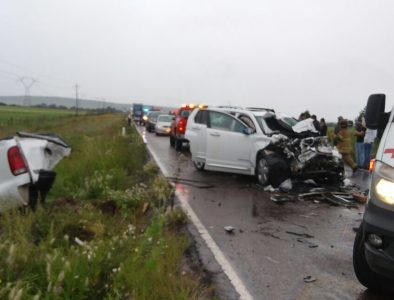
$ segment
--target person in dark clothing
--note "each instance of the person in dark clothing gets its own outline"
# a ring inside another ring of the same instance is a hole
[[[343,119],[342,115],[341,117],[340,115],[338,118],[338,121],[335,127],[334,132],[336,134],[338,134],[339,131],[341,127],[340,128],[340,124]]]
[[[298,119],[300,121],[307,119],[306,118],[305,113],[301,113]]]
[[[313,124],[318,133],[320,134],[320,124],[318,120],[317,122],[317,118],[316,115],[312,115],[311,117],[313,120]]]
[[[327,126],[325,122],[325,120],[326,119],[322,118],[320,120],[320,132],[321,136],[327,136]]]
[[[356,162],[358,167],[361,168],[363,167],[365,158],[364,157],[364,138],[366,129],[362,124],[362,120],[358,119],[355,126],[355,131],[354,133],[356,137]]]

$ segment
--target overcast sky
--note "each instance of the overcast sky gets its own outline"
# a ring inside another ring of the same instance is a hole
[[[378,92],[386,93],[391,108],[394,97],[394,0],[242,0],[49,0],[0,0],[0,95],[21,95],[24,91],[21,84],[16,82],[16,76],[32,76],[40,81],[31,88],[32,95],[74,96],[73,84],[78,83],[83,97],[126,103],[138,102],[160,105],[179,105],[183,103],[228,104],[234,105],[270,107],[296,117],[305,109],[333,121],[339,114],[352,119],[363,108],[369,95]]]

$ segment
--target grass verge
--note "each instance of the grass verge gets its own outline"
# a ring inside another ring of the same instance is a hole
[[[165,178],[158,174],[157,167],[147,160],[146,150],[138,134],[130,128],[125,138],[119,134],[124,121],[122,115],[101,115],[72,117],[36,122],[29,131],[51,131],[60,134],[72,147],[73,151],[70,157],[62,161],[57,168],[58,176],[46,204],[39,205],[35,212],[17,210],[3,214],[0,219],[0,298],[19,299],[207,299],[212,297],[212,289],[201,280],[202,271],[193,271],[184,264],[184,254],[189,245],[188,238],[178,229],[186,221],[183,212],[168,210],[168,204],[173,191]],[[14,128],[3,128],[4,132],[26,128]]]

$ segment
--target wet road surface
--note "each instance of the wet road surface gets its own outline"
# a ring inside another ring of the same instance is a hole
[[[311,201],[297,202],[290,202],[279,205],[270,200],[271,193],[264,192],[262,188],[255,185],[252,177],[225,173],[196,171],[192,163],[188,151],[179,153],[169,146],[169,137],[158,137],[153,134],[145,133],[146,140],[170,178],[177,178],[176,189],[189,204],[232,266],[254,299],[387,299],[367,291],[357,280],[354,274],[352,264],[352,248],[355,235],[354,228],[358,227],[362,218],[363,207],[349,209]],[[365,189],[369,175],[359,171],[353,180]],[[234,234],[225,233],[224,227],[230,225],[235,228]],[[310,283],[304,282],[305,276],[311,276],[317,280]],[[303,237],[296,234],[306,234],[311,237]],[[237,299],[235,292],[231,297]]]

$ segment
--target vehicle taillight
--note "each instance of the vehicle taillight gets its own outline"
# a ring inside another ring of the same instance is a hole
[[[376,162],[376,160],[375,159],[371,159],[369,163],[369,172],[372,172],[374,169]]]
[[[178,125],[178,133],[183,134],[185,133],[186,125],[187,122],[186,119],[180,119]]]
[[[8,151],[8,160],[11,171],[15,176],[22,174],[27,172],[27,167],[23,157],[18,146],[12,146]]]

